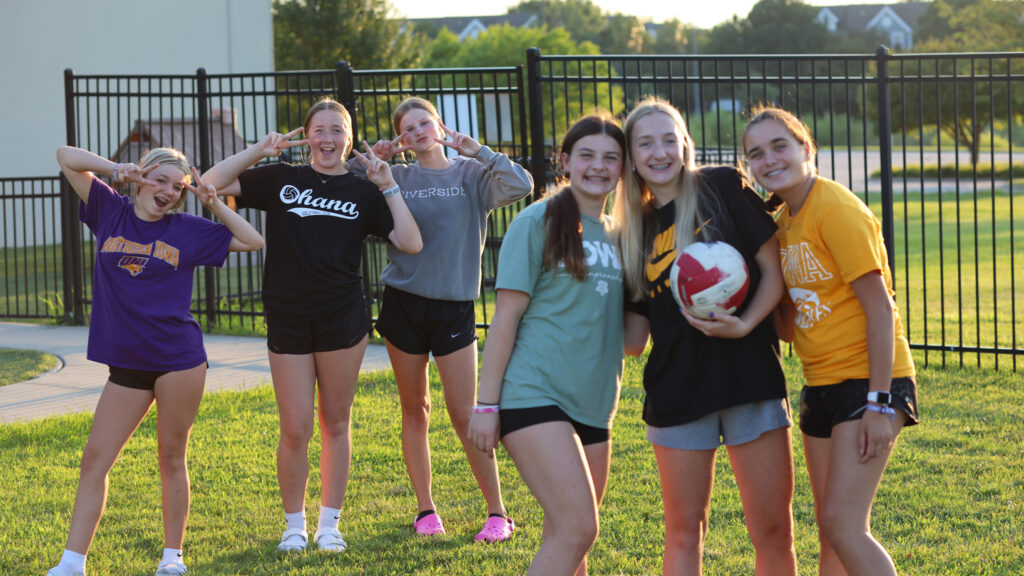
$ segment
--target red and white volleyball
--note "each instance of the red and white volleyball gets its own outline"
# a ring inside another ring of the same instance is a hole
[[[679,305],[695,316],[706,319],[716,315],[732,314],[743,301],[749,288],[749,275],[743,256],[728,243],[717,241],[694,243],[686,247],[673,263],[671,270],[671,283],[672,293]]]

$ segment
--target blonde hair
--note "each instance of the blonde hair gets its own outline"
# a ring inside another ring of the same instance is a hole
[[[626,167],[633,166],[631,148],[637,122],[653,114],[664,114],[673,121],[681,136],[683,146],[681,184],[679,192],[675,200],[675,249],[677,253],[693,242],[698,235],[702,240],[710,239],[709,227],[704,225],[700,211],[700,196],[705,195],[704,189],[695,160],[695,146],[679,111],[666,100],[650,95],[639,102],[627,117],[624,127],[627,142],[626,155]],[[634,300],[639,300],[644,290],[644,270],[651,247],[656,223],[654,197],[646,183],[635,170],[628,170],[624,177],[621,192],[616,195],[612,215],[619,228],[618,239],[625,276],[625,283]]]
[[[324,97],[314,103],[307,112],[303,126],[307,136],[309,132],[309,127],[316,113],[327,110],[338,113],[342,118],[343,124],[346,134],[346,140],[341,157],[343,159],[347,158],[353,146],[352,119],[350,114],[342,104],[328,97]]]
[[[185,175],[186,182],[191,184],[191,166],[186,156],[180,151],[170,148],[161,147],[150,150],[140,160],[138,165],[141,170],[153,165],[170,165],[179,168]],[[167,212],[176,212],[182,210],[187,199],[189,193],[184,189],[174,206]],[[137,200],[138,184],[132,183],[129,188],[129,197],[133,203]]]

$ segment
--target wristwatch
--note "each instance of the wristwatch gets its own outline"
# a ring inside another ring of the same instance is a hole
[[[877,391],[869,391],[867,394],[867,401],[879,404],[885,406],[891,406],[892,397],[889,392]]]

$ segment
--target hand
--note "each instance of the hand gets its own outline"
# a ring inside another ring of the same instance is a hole
[[[260,150],[262,157],[275,157],[280,155],[283,150],[298,146],[308,145],[308,139],[304,139],[295,141],[290,139],[303,132],[304,128],[300,127],[286,134],[282,134],[274,132],[268,134],[254,145]]]
[[[362,161],[366,168],[366,178],[378,186],[382,191],[395,185],[394,179],[391,173],[389,164],[378,157],[364,139],[363,144],[366,154],[361,153],[357,149],[353,149],[354,154]]]
[[[380,159],[386,162],[390,161],[395,155],[411,149],[411,146],[401,146],[402,137],[400,136],[394,140],[379,140],[372,148],[373,153]]]
[[[707,336],[718,338],[737,339],[746,336],[753,329],[742,318],[729,314],[717,315],[709,319],[699,318],[693,315],[684,307],[680,308],[684,317],[690,325]]]
[[[858,433],[858,451],[860,455],[859,463],[864,463],[875,457],[888,457],[896,436],[893,430],[894,423],[888,415],[866,410],[862,416]]]
[[[494,413],[473,413],[470,420],[468,435],[469,440],[480,450],[488,453],[489,457],[493,458],[493,450],[497,446],[500,420],[500,413],[496,412]]]
[[[133,163],[121,163],[116,165],[116,174],[115,183],[131,182],[140,185],[157,185],[157,183],[151,180],[146,177],[151,171],[157,168],[160,164],[152,164],[144,169]]]
[[[475,158],[479,152],[482,146],[479,142],[472,138],[463,134],[454,131],[448,128],[444,123],[439,123],[442,129],[451,140],[435,138],[437,142],[450,148],[457,150],[460,154],[471,158]]]
[[[203,182],[196,168],[193,165],[192,170],[193,180],[194,184],[188,184],[187,186],[197,197],[201,204],[212,210],[218,200],[216,188],[212,184]]]

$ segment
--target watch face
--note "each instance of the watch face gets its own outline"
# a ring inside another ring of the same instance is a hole
[[[886,392],[873,391],[868,393],[867,396],[868,401],[878,403],[878,404],[889,405],[891,402],[891,397],[890,393]]]

